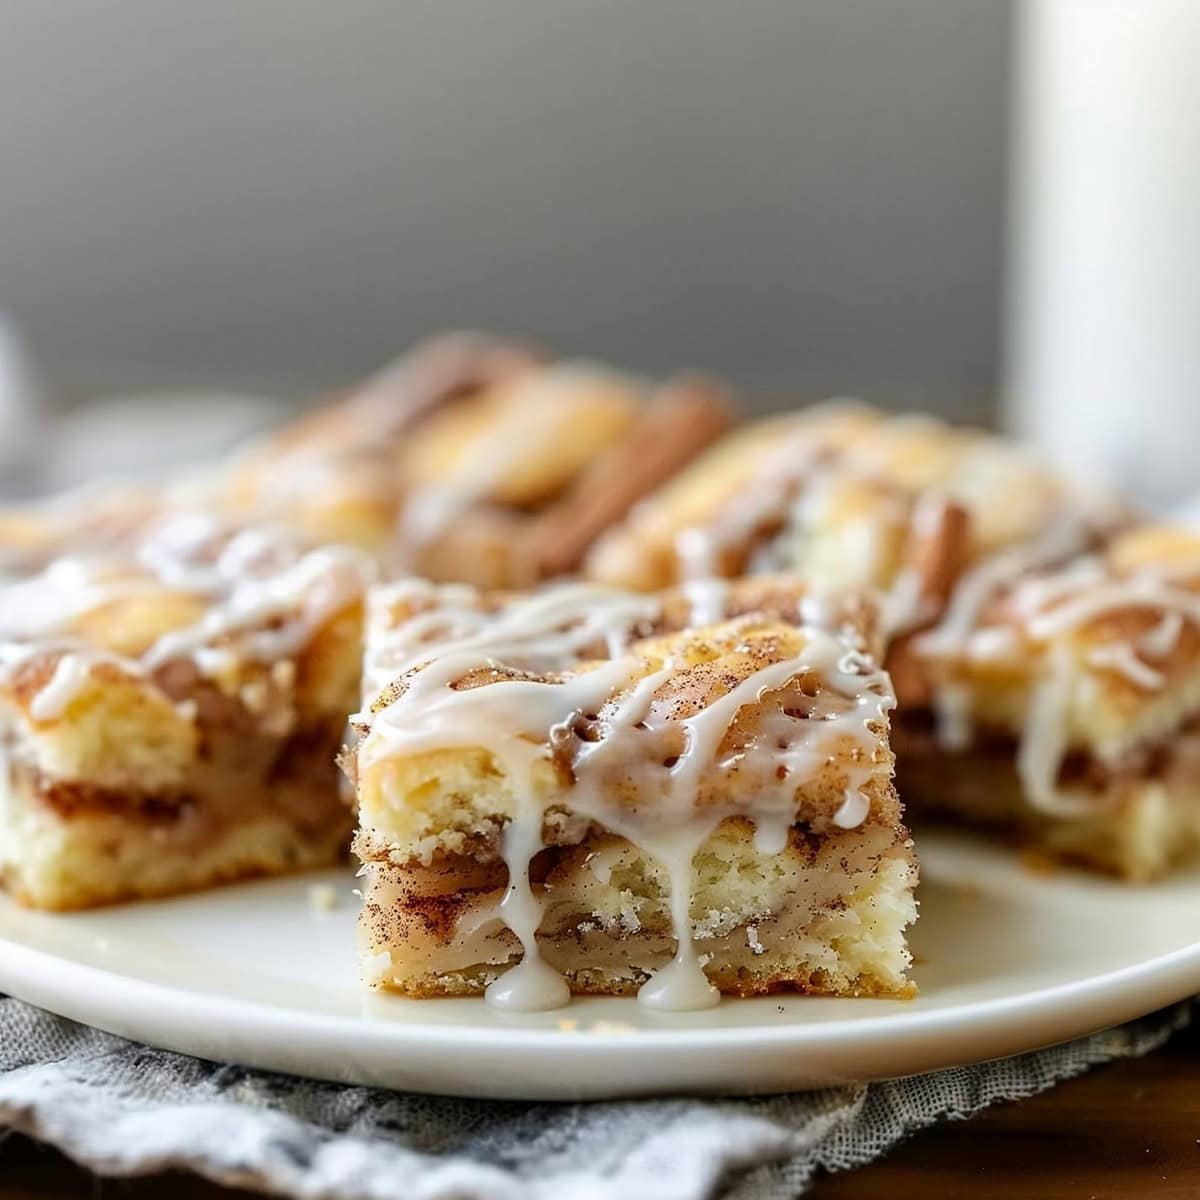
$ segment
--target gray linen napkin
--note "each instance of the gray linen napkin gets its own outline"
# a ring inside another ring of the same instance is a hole
[[[337,1085],[213,1064],[129,1042],[0,997],[0,1123],[49,1142],[100,1173],[127,1175],[184,1167],[215,1180],[308,1200],[673,1200],[783,1200],[803,1193],[817,1172],[866,1164],[908,1134],[939,1120],[968,1117],[996,1101],[1028,1097],[1101,1062],[1146,1054],[1190,1021],[1189,1003],[1063,1046],[994,1063],[879,1084],[759,1099],[676,1099],[564,1104],[456,1100]]]

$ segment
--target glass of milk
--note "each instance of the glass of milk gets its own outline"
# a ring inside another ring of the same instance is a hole
[[[1106,476],[1149,503],[1168,507],[1200,495],[1200,3],[1195,0],[1024,0],[1018,25],[1014,94],[1014,134],[1007,339],[1004,409],[1008,425],[1077,472]]]

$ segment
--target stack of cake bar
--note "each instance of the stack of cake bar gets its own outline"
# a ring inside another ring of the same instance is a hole
[[[1200,534],[1149,524],[1114,494],[1064,478],[1018,444],[997,436],[839,402],[732,428],[734,404],[721,384],[694,374],[658,382],[480,334],[440,337],[183,486],[169,482],[99,488],[0,516],[0,879],[21,903],[60,910],[155,896],[339,861],[350,844],[363,865],[362,966],[367,983],[417,996],[478,995],[510,1008],[552,1008],[572,993],[631,994],[665,1010],[704,1007],[720,997],[787,990],[839,996],[906,996],[918,858],[900,810],[953,817],[1036,847],[1042,854],[1144,882],[1197,853],[1200,839]]]

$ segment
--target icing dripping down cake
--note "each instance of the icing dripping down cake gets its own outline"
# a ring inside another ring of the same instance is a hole
[[[784,989],[826,995],[908,996],[906,928],[915,916],[916,863],[892,782],[888,727],[892,688],[875,661],[876,617],[863,600],[818,602],[790,580],[764,578],[730,584],[711,581],[651,596],[575,582],[519,595],[409,581],[378,587],[370,598],[363,711],[352,719],[360,738],[345,760],[360,802],[356,850],[364,864],[364,906],[360,929],[364,974],[370,983],[417,996],[485,994],[493,1004],[521,1009],[555,1007],[573,993],[638,994],[646,1004],[667,1009],[705,1008],[723,993],[752,994]]]

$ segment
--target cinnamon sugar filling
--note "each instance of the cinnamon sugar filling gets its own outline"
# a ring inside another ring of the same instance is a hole
[[[37,801],[64,822],[98,816],[115,816],[144,827],[186,826],[199,844],[232,825],[249,821],[256,813],[285,816],[303,837],[327,837],[332,825],[350,825],[350,808],[339,795],[339,776],[333,759],[342,734],[340,725],[301,731],[282,741],[232,736],[221,741],[222,761],[199,762],[185,789],[146,792],[54,778],[19,760],[10,764],[8,785]]]

